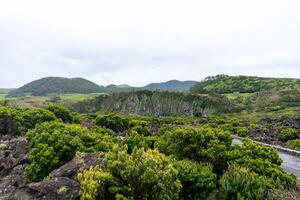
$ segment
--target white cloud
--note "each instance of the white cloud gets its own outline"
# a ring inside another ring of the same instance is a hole
[[[183,80],[188,79],[200,80],[206,76],[218,74],[244,74],[264,76],[300,77],[300,30],[299,26],[300,22],[299,1],[293,0],[254,0],[250,1],[230,0],[213,0],[209,1],[193,0],[184,1],[178,0],[130,0],[126,1],[109,0],[86,0],[52,0],[42,1],[36,0],[18,1],[14,0],[6,1],[2,0],[0,4],[0,87],[17,87],[34,79],[49,76],[85,77],[100,84],[121,83],[140,85],[155,81],[162,81],[175,78]]]

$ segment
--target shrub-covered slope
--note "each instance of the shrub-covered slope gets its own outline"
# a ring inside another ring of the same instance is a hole
[[[266,78],[251,76],[234,76],[222,75],[218,75],[213,77],[208,77],[203,81],[195,84],[191,89],[192,92],[201,93],[214,93],[223,94],[236,92],[243,93],[251,93],[270,90],[275,91],[283,90],[300,89],[300,79],[278,78]]]
[[[155,116],[185,116],[189,117],[200,116],[205,116],[222,112],[226,112],[231,107],[230,103],[226,97],[214,95],[215,96],[207,95],[201,95],[184,93],[174,92],[150,91],[137,91],[125,93],[117,93],[109,95],[103,95],[74,104],[72,107],[75,111],[87,113],[94,112],[106,113],[113,112],[125,114],[133,114]]]
[[[104,91],[104,87],[99,86],[96,84],[88,80],[81,78],[74,78],[68,79],[70,78],[54,77],[47,77],[29,83],[23,86],[18,89],[14,90],[9,93],[9,96],[13,97],[29,95],[38,96],[44,96],[50,94],[76,93],[91,93],[102,92]]]

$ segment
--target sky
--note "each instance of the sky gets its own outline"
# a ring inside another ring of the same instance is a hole
[[[33,80],[48,76],[79,77],[86,78],[100,85],[117,84],[127,84],[135,86],[142,86],[152,82],[160,82],[172,79],[185,80],[201,80],[208,76],[220,74],[239,75],[249,75],[273,77],[300,77],[300,0],[294,0],[154,0],[16,0],[0,0],[0,88],[18,87]]]

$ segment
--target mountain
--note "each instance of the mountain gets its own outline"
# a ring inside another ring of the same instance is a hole
[[[17,97],[30,95],[35,96],[45,96],[53,94],[78,93],[96,93],[100,92],[111,93],[126,92],[142,90],[150,90],[173,91],[187,91],[197,82],[193,81],[183,81],[173,80],[165,82],[159,83],[152,83],[143,87],[133,87],[125,84],[121,85],[116,85],[100,86],[88,80],[81,78],[74,78],[52,77],[48,77],[33,81],[17,89],[12,90],[6,92],[9,92],[8,97]]]
[[[139,88],[130,86],[125,84],[121,85],[116,85],[112,84],[110,85],[109,85],[105,87],[105,91],[108,93],[124,92],[134,91],[135,90],[139,90]]]
[[[81,78],[73,78],[51,77],[47,77],[37,80],[33,81],[17,89],[10,92],[8,96],[13,97],[24,96],[28,95],[37,96],[43,96],[51,94],[77,93],[89,93],[104,92],[105,90],[103,86],[100,86],[88,80]]]
[[[236,92],[241,93],[251,93],[265,91],[271,91],[294,90],[300,90],[300,79],[284,78],[270,78],[251,76],[237,76],[219,75],[216,76],[208,77],[203,81],[196,83],[191,89],[192,92],[206,94],[208,93],[227,94]]]
[[[161,90],[166,91],[164,90],[173,91],[186,91],[190,90],[190,88],[197,82],[195,81],[186,81],[170,80],[170,81],[158,83],[152,83],[143,87],[143,89],[154,90]]]
[[[0,94],[6,94],[15,89],[11,88],[0,88]]]

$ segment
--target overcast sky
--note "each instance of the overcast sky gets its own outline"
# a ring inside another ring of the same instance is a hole
[[[186,80],[200,80],[209,75],[224,74],[236,75],[240,74],[247,75],[284,77],[300,77],[300,0],[182,0],[178,1],[174,0],[83,0],[79,1],[73,0],[0,0],[0,87],[18,87],[35,79],[47,76],[84,77],[102,85],[124,83],[136,86],[173,79]]]

